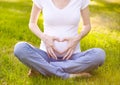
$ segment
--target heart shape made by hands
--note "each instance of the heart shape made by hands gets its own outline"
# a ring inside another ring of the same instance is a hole
[[[55,48],[56,50],[55,54],[58,56],[62,56],[65,55],[65,51],[66,51],[68,45],[68,41],[59,41],[55,40],[54,43]]]

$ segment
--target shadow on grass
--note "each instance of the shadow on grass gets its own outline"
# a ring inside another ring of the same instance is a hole
[[[105,28],[109,28],[109,30],[115,30],[120,31],[120,25],[119,27],[120,17],[120,3],[111,3],[104,0],[94,0],[90,2],[93,4],[90,5],[91,17],[95,19],[94,20],[97,22],[95,23],[95,22],[92,24],[98,24],[96,25],[98,26],[102,25],[105,26],[100,28],[102,28],[107,27]]]
[[[58,83],[59,83],[59,85],[77,85],[81,82],[92,81],[97,77],[101,78],[99,77],[103,78],[100,76],[100,73],[96,71],[92,71],[92,73],[91,71],[92,77],[79,77],[67,79],[63,79],[55,76],[47,77],[41,75],[36,77],[29,77],[30,82],[31,80],[32,85],[36,84],[36,83],[41,85],[45,84],[43,85],[49,85],[47,84],[52,85],[54,85]],[[60,82],[58,82],[58,81],[59,81]]]
[[[108,2],[104,0],[94,0],[91,2],[97,3],[90,6],[90,7],[95,9],[96,8],[98,10],[94,10],[95,15],[96,14],[99,14],[99,12],[106,12],[104,13],[109,12],[113,11],[112,12],[120,13],[120,3],[116,3]]]
[[[35,36],[34,35],[29,29],[28,26],[30,14],[32,3],[32,1],[31,0],[27,1],[26,0],[24,1],[17,1],[17,0],[13,2],[9,1],[0,1],[0,12],[1,10],[0,17],[0,33],[2,36],[1,35],[2,43],[0,44],[4,44],[4,45],[1,46],[4,46],[5,44],[6,41],[7,44],[9,40],[10,43],[14,41],[11,41],[11,39],[22,41],[27,41],[39,44],[40,42],[40,40]],[[42,23],[39,23],[40,28],[44,28],[43,27]],[[39,22],[42,22],[42,20],[39,20]]]
[[[26,1],[22,2],[24,1],[21,2],[17,1],[19,2],[15,2],[5,1],[0,1],[0,9],[12,9],[17,10],[15,12],[18,10],[22,12],[30,11],[31,9],[31,2],[30,1]]]

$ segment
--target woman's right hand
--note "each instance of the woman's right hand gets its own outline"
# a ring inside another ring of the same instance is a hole
[[[42,40],[45,44],[47,51],[48,56],[53,58],[56,59],[57,59],[57,57],[55,53],[56,49],[54,45],[54,41],[57,40],[55,41],[60,41],[59,38],[55,37],[56,36],[51,36],[44,34],[43,33]]]

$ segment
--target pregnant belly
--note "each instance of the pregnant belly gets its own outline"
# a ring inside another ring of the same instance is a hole
[[[65,53],[63,53],[66,49],[67,47],[67,43],[68,45],[67,41],[62,42],[54,41],[54,43],[55,47],[58,52],[62,53],[63,54],[60,54],[56,52],[54,53],[59,57],[61,57],[65,55]]]

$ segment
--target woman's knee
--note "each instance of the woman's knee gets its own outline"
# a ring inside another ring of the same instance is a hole
[[[104,50],[100,48],[94,48],[93,51],[94,49],[95,57],[95,62],[100,64],[101,65],[104,63],[106,54]]]
[[[19,42],[15,45],[14,50],[14,54],[16,57],[20,57],[23,53],[24,52],[24,48],[28,45],[27,44],[26,42]]]

